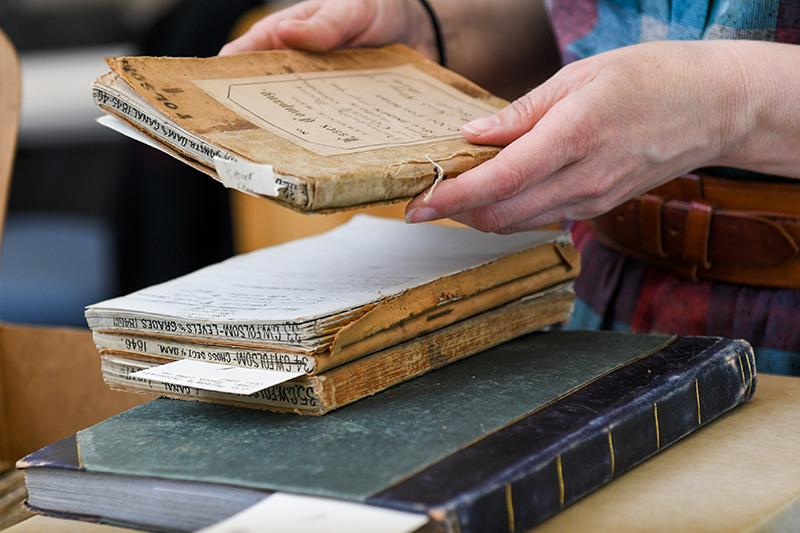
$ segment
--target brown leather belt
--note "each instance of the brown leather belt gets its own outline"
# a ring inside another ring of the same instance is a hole
[[[667,268],[694,280],[707,279],[759,286],[800,288],[800,184],[733,180],[697,173],[680,177],[618,207],[594,220],[595,233],[603,243],[629,256]]]

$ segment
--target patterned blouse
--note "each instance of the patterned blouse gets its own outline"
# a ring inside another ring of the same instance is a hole
[[[624,46],[645,42],[659,40],[744,39],[800,44],[800,0],[721,0],[717,1],[681,0],[547,0],[547,5],[562,54],[565,63]]]
[[[678,277],[668,272],[625,257],[600,245],[594,238],[586,223],[576,223],[573,228],[574,239],[583,255],[583,271],[576,284],[577,301],[575,314],[570,324],[571,329],[610,329],[626,331],[672,333],[687,335],[716,335],[749,340],[756,350],[757,367],[760,371],[800,375],[800,290],[772,289],[705,281],[696,283]],[[547,0],[547,6],[564,61],[569,62],[619,47],[658,40],[744,39],[800,44],[800,0]]]

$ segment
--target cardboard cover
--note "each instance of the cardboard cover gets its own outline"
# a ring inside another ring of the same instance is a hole
[[[413,197],[432,184],[437,171],[428,158],[439,163],[447,177],[452,177],[494,156],[499,148],[473,145],[459,137],[419,144],[399,145],[345,154],[322,155],[254,124],[204,91],[197,82],[205,80],[244,78],[273,75],[388,68],[408,66],[455,89],[466,98],[482,103],[487,111],[502,107],[505,102],[464,78],[428,60],[423,56],[401,44],[377,49],[350,49],[321,54],[284,50],[247,53],[231,56],[204,58],[119,57],[106,60],[112,71],[142,97],[152,108],[175,124],[214,145],[252,162],[272,165],[275,174],[287,177],[305,185],[306,191],[297,193],[295,200],[284,195],[278,199],[302,211],[328,211]],[[191,157],[186,151],[182,156]]]
[[[86,330],[22,326],[0,323],[0,468],[43,445],[144,401],[141,396],[113,393],[106,388],[101,378],[96,352],[90,333]],[[19,122],[20,75],[19,64],[14,48],[4,33],[0,29],[0,238],[1,242]]]

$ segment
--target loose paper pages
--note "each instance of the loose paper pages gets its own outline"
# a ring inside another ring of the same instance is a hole
[[[378,507],[329,499],[279,493],[275,493],[249,508],[217,524],[203,529],[198,533],[258,533],[266,531],[274,533],[372,533],[376,532],[391,533],[409,533],[417,530],[429,521],[426,515],[399,511]]]
[[[119,311],[140,316],[176,317],[199,321],[258,323],[297,323],[341,313],[416,286],[556,239],[560,234],[556,232],[530,232],[507,236],[484,234],[474,230],[430,225],[408,225],[399,221],[363,216],[359,216],[331,232],[238,256],[171,281],[88,307],[87,318]],[[202,325],[190,324],[191,328],[175,332],[190,335],[204,333]]]
[[[460,137],[459,128],[470,120],[493,113],[497,108],[465,94],[410,65],[389,68],[300,73],[243,78],[198,80],[193,82],[222,104],[252,123],[284,139],[322,155],[337,155],[456,138]]]
[[[303,371],[289,372],[248,368],[191,360],[180,360],[135,372],[132,377],[152,380],[179,386],[184,386],[206,390],[235,394],[252,394],[267,388],[304,375]]]

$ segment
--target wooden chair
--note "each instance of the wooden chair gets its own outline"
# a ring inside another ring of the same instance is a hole
[[[0,29],[0,246],[2,242],[2,237],[11,179],[11,172],[16,146],[19,123],[20,101],[20,65],[14,47],[4,33]]]
[[[128,408],[146,401],[149,396],[112,392],[102,381],[97,352],[90,333],[87,329],[41,327],[0,323],[0,469],[13,463],[24,455]],[[20,105],[20,66],[14,47],[0,29],[0,245],[2,237],[11,179],[11,173],[17,141]]]

